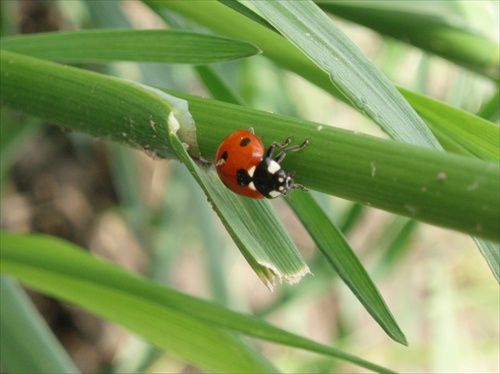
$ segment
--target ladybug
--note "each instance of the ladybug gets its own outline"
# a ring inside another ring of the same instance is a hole
[[[288,137],[283,144],[274,141],[266,151],[262,142],[254,133],[253,128],[248,130],[239,130],[234,132],[222,141],[217,151],[215,160],[217,173],[224,184],[235,193],[248,197],[257,199],[266,198],[271,199],[282,195],[286,195],[295,189],[307,190],[303,185],[293,183],[293,173],[287,173],[282,169],[280,164],[288,152],[295,152],[304,148],[310,142],[308,137],[301,145],[288,147],[293,137]],[[277,147],[282,150],[274,159],[273,154]]]

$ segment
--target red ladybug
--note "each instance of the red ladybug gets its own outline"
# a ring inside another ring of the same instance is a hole
[[[283,144],[273,142],[266,152],[262,141],[254,134],[253,129],[248,130],[239,130],[229,135],[220,145],[217,151],[215,160],[217,172],[223,183],[235,193],[252,198],[275,198],[281,195],[286,195],[295,189],[307,190],[303,185],[295,184],[292,177],[293,173],[287,173],[281,169],[280,163],[285,157],[288,152],[298,151],[308,145],[309,139],[307,139],[299,146],[286,147],[291,143],[292,137],[287,138]],[[276,147],[283,150],[273,159],[273,154]]]

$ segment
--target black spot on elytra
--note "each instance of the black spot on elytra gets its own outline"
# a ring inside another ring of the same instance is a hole
[[[243,169],[239,169],[237,172],[237,184],[243,187],[247,187],[252,180],[252,179],[248,173],[247,170]]]
[[[248,145],[251,141],[251,139],[249,138],[243,138],[240,142],[240,146],[243,147]]]
[[[220,158],[220,159],[224,159],[222,160],[227,161],[228,155],[227,151],[224,151]]]

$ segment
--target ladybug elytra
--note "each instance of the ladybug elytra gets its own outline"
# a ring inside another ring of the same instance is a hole
[[[287,173],[282,169],[280,164],[288,152],[295,152],[304,148],[309,142],[308,138],[299,146],[287,146],[291,143],[292,137],[287,138],[283,144],[274,141],[266,151],[262,142],[254,133],[252,129],[248,130],[239,130],[231,134],[223,140],[218,149],[215,157],[217,173],[224,184],[235,193],[252,198],[275,198],[281,195],[286,195],[296,189],[308,190],[303,186],[294,182],[292,173]],[[280,153],[273,158],[275,148],[281,149]]]

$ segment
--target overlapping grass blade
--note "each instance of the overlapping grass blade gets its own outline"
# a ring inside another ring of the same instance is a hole
[[[310,138],[310,145],[299,154],[291,154],[283,161],[284,169],[296,171],[296,181],[318,191],[363,203],[422,221],[460,230],[495,241],[499,240],[499,211],[492,208],[499,205],[500,172],[499,164],[432,150],[333,128],[294,118],[286,117],[220,102],[197,98],[186,94],[174,93],[189,102],[190,112],[196,120],[201,151],[205,158],[211,160],[218,146],[227,134],[239,128],[253,127],[267,146],[273,140],[283,137],[283,133],[294,134],[296,139]]]
[[[196,8],[185,2],[156,1],[142,0],[161,15],[163,8],[168,8],[202,24],[222,34],[239,39],[248,41],[256,45],[263,51],[263,55],[269,58],[285,68],[294,72],[329,92],[333,95],[355,107],[360,107],[371,115],[372,119],[397,139],[403,139],[411,143],[439,146],[433,136],[416,114],[390,86],[383,90],[383,95],[373,92],[370,79],[366,75],[361,76],[357,70],[360,66],[357,59],[347,61],[353,64],[347,75],[340,77],[352,84],[355,77],[363,82],[363,86],[359,86],[361,90],[367,90],[375,94],[374,98],[365,98],[364,94],[360,96],[350,90],[351,95],[348,100],[331,81],[329,75],[322,70],[299,50],[289,42],[276,33],[260,25],[217,2],[202,2]],[[253,2],[253,6],[268,7],[280,6],[302,7],[305,2]],[[374,67],[370,64],[361,64],[365,73],[372,74]],[[384,103],[379,106],[373,106],[371,100],[376,98]],[[388,124],[401,133],[397,134],[388,128]],[[307,38],[315,38],[314,32],[309,35],[301,34]],[[321,55],[328,58],[332,58],[330,51]],[[387,105],[392,109],[384,113]],[[376,76],[385,81],[377,71]],[[376,82],[385,86],[387,82]],[[350,54],[360,54],[357,52],[349,51]],[[319,9],[321,17],[326,17]],[[289,25],[293,30],[296,25]],[[294,16],[300,17],[300,12]],[[391,92],[388,96],[387,89]],[[349,79],[352,74],[353,80]],[[312,43],[310,39],[308,45]]]
[[[39,58],[68,62],[95,62],[128,61],[157,62],[187,64],[206,64],[243,58],[259,53],[259,49],[249,43],[232,39],[206,34],[173,30],[88,30],[84,31],[41,33],[29,35],[19,35],[0,39],[3,49]]]
[[[461,5],[455,1],[427,2],[425,6],[418,2],[378,1],[316,1],[320,7],[336,15],[370,28],[385,35],[399,39],[406,43],[410,43],[422,49],[443,57],[450,61],[482,74],[497,82],[499,81],[500,62],[499,53],[499,45],[469,20],[456,8]],[[487,23],[484,17],[480,22]],[[495,28],[493,23],[490,28]],[[484,15],[488,20],[488,14]]]
[[[181,301],[171,302],[170,306],[154,299],[153,294],[163,293],[161,288],[141,279],[133,277],[125,271],[93,258],[73,245],[63,241],[39,235],[25,236],[2,234],[2,271],[14,276],[31,287],[86,309],[104,318],[122,325],[159,347],[183,358],[200,367],[215,371],[230,372],[275,372],[269,363],[231,334],[179,310]]]
[[[272,209],[269,201],[249,199],[235,194],[228,190],[222,183],[212,168],[207,168],[204,173],[199,169],[186,152],[183,145],[176,137],[172,136],[172,143],[182,161],[188,168],[205,192],[217,213],[240,250],[254,270],[268,288],[272,290],[276,282],[284,281],[291,284],[297,283],[305,275],[309,273],[309,269],[283,226]]]
[[[273,25],[277,30],[306,55],[319,67],[326,72],[332,81],[351,102],[356,108],[370,117],[376,122],[393,138],[407,143],[440,149],[440,145],[424,123],[385,76],[376,68],[347,36],[341,32],[329,18],[311,1],[291,2],[290,1],[272,1],[242,2],[251,8],[257,9],[260,15]]]
[[[430,126],[431,130],[436,131],[438,138],[442,137],[443,144],[451,144],[455,147],[460,146],[467,152],[483,160],[500,161],[500,148],[499,144],[500,134],[500,127],[481,118],[428,97],[406,90],[402,90],[403,95],[411,100],[413,106],[420,115],[427,121]]]
[[[94,258],[74,245],[55,238],[35,234],[21,235],[2,233],[0,257],[2,272],[15,277],[30,287],[74,304],[124,326],[147,339],[154,344],[186,359],[202,367],[217,371],[238,372],[275,372],[268,362],[229,333],[229,330],[257,338],[326,355],[348,361],[374,372],[392,373],[392,371],[343,352],[282,330],[254,317],[237,313],[211,303],[160,286],[115,266]]]

